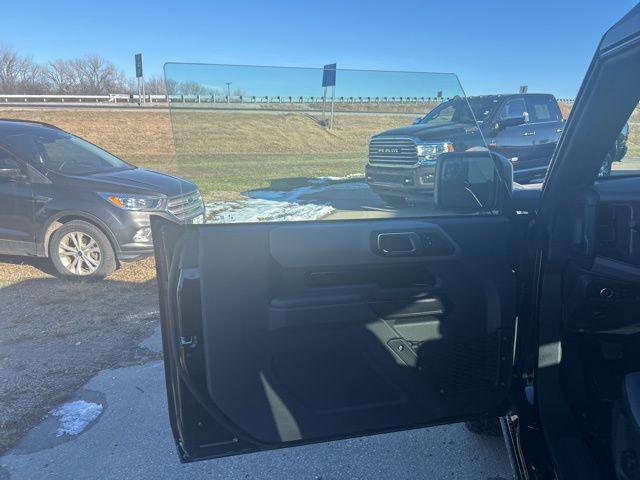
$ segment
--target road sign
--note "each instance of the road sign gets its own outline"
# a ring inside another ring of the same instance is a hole
[[[135,55],[136,78],[140,78],[143,77],[143,73],[142,54],[140,53],[136,54]]]
[[[333,125],[334,106],[335,100],[336,74],[337,64],[335,63],[333,64],[329,64],[324,66],[323,70],[323,74],[322,85],[324,89],[322,121],[323,125],[326,125],[325,118],[325,111],[327,92],[327,87],[332,87],[331,110],[331,114],[329,124],[329,128],[332,129]]]
[[[324,65],[322,85],[323,87],[336,86],[336,70],[337,64],[336,63],[332,64]]]

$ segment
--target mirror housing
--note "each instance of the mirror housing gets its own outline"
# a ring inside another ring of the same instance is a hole
[[[435,176],[434,199],[437,206],[445,210],[460,212],[476,212],[491,211],[497,209],[505,195],[510,197],[513,183],[513,167],[511,163],[506,157],[486,149],[480,149],[461,152],[444,153],[438,157]]]
[[[24,180],[26,177],[20,169],[16,167],[8,167],[0,166],[0,179],[17,181]]]

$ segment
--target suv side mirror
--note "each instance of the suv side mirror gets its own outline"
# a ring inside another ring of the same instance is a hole
[[[417,117],[413,119],[412,125],[414,125],[418,124],[422,121],[422,117]]]
[[[499,131],[509,127],[519,126],[527,122],[527,117],[523,115],[524,116],[513,117],[497,121],[494,125],[494,130]]]
[[[513,168],[511,162],[503,156],[487,150],[446,153],[440,155],[437,160],[434,196],[436,205],[444,210],[467,212],[491,211],[497,208],[502,194],[506,194],[510,196],[513,182]]]

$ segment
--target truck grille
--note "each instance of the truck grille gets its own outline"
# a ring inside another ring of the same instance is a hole
[[[379,137],[370,140],[368,153],[369,163],[373,165],[413,165],[418,162],[416,144],[411,138],[401,137]]]
[[[185,221],[193,218],[203,213],[204,213],[204,203],[199,192],[195,191],[190,193],[174,197],[169,199],[167,207],[168,211],[171,213],[181,221]]]

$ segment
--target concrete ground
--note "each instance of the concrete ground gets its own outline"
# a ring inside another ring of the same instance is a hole
[[[233,457],[184,465],[179,463],[169,428],[162,361],[154,361],[143,365],[103,371],[88,382],[72,399],[98,403],[103,406],[103,413],[79,435],[55,437],[59,419],[49,416],[30,431],[19,444],[0,458],[0,480],[69,479],[73,478],[92,479],[188,479],[200,478],[223,479],[362,479],[399,477],[405,479],[509,479],[512,474],[502,439],[477,436],[468,432],[461,424],[402,432]],[[140,346],[159,351],[160,336],[158,330]]]

